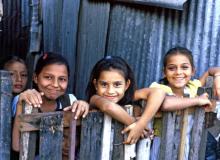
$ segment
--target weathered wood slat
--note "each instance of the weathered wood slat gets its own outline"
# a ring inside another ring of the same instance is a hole
[[[62,145],[63,137],[62,132],[63,134],[63,128],[62,121],[63,115],[60,113],[59,115],[53,116],[43,117],[41,118],[40,127],[40,159],[43,160],[61,160],[62,158]]]
[[[20,128],[19,128],[21,132],[28,131],[36,131],[40,129],[39,122],[40,124],[41,117],[55,116],[60,114],[61,113],[62,113],[64,118],[63,119],[63,125],[64,127],[68,127],[70,126],[70,122],[72,114],[72,112],[48,112],[46,113],[32,113],[31,115],[27,114],[23,114],[19,116],[20,120]],[[81,120],[78,119],[76,122],[76,124],[78,127],[81,123]]]
[[[112,130],[110,129],[112,129],[111,125],[112,127],[112,119],[109,115],[105,114],[104,115],[103,130],[102,134],[102,138],[101,153],[101,160],[110,160],[111,158],[110,152],[112,143],[111,144],[112,140],[113,137],[111,136]]]
[[[201,146],[200,145],[202,136],[202,132],[204,131],[205,113],[203,108],[200,108],[198,107],[195,112],[194,118],[194,122],[192,132],[191,141],[189,157],[189,160],[199,160],[199,151]],[[203,137],[206,138],[208,137]]]
[[[115,120],[113,120],[114,130],[113,148],[112,155],[112,160],[116,159],[121,160],[125,159],[124,158],[124,147],[123,140],[124,142],[124,137],[121,133],[121,132],[124,128],[124,125],[121,123]]]
[[[195,113],[194,118],[194,122],[192,131],[192,135],[191,140],[189,158],[190,160],[194,160],[205,159],[205,149],[203,148],[206,148],[207,133],[207,129],[205,127],[205,112],[203,108],[197,107]],[[213,96],[212,88],[213,82],[213,77],[208,77],[206,81],[206,83],[205,87],[201,88],[198,89],[198,93],[196,94],[200,95],[204,93],[205,92],[209,93],[209,97],[212,98]]]
[[[75,160],[75,154],[76,138],[76,127],[77,123],[75,119],[74,120],[75,114],[72,114],[70,121],[70,143],[69,156],[69,160]]]
[[[135,150],[136,144],[126,145],[125,143],[124,148],[124,160],[131,160],[135,158],[136,157],[136,153]],[[125,105],[124,107],[127,113],[131,116],[133,116],[133,106],[131,105]],[[127,137],[127,135],[124,135],[124,139],[128,138]]]
[[[84,145],[80,145],[80,160],[100,160],[101,156],[101,139],[103,123],[103,113],[99,112],[90,112],[86,117],[86,118],[82,120],[81,131],[81,139],[80,143]]]
[[[174,112],[165,112],[162,117],[163,117],[163,125],[161,142],[160,149],[160,154],[159,159],[162,160],[169,160],[173,159],[173,153],[174,137],[175,127],[176,113]]]
[[[12,83],[11,79],[10,74],[9,72],[3,71],[1,69],[0,74],[0,158],[4,160],[10,159],[11,138],[11,109],[12,91]]]
[[[19,159],[21,160],[25,160],[34,159],[35,155],[36,147],[36,138],[37,136],[35,132],[21,132],[20,146],[20,150]],[[28,105],[25,105],[24,101],[23,103],[23,111],[21,111],[25,114],[31,114],[33,112],[37,112],[37,110],[36,109],[32,109],[32,106]]]

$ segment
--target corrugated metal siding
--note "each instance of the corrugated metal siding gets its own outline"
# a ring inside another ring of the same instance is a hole
[[[46,52],[50,51],[53,52],[59,53],[66,57],[69,63],[70,69],[71,70],[68,91],[72,91],[73,90],[75,81],[74,80],[76,60],[76,43],[77,37],[78,17],[80,4],[80,0],[74,0],[74,2],[71,0],[59,1],[61,0],[42,0],[43,30],[43,50]]]
[[[27,49],[28,41],[28,32],[27,28],[22,28],[21,25],[21,4],[19,0],[3,0],[3,17],[1,22],[0,23],[0,30],[2,30],[0,33],[0,41],[1,55],[13,54],[16,55],[23,57],[25,57]]]
[[[210,66],[220,66],[220,0],[188,0],[183,11],[179,11],[171,9],[141,5],[121,3],[113,1],[109,2],[103,1],[78,0],[71,4],[71,0],[66,1],[50,0],[42,0],[44,51],[51,51],[60,52],[67,58],[70,63],[72,72],[70,84],[70,91],[75,84],[75,90],[78,97],[84,97],[84,91],[91,69],[95,62],[105,55],[119,55],[126,59],[131,66],[135,71],[138,87],[148,86],[152,81],[159,80],[162,75],[162,59],[166,51],[170,48],[176,45],[182,45],[187,47],[193,51],[194,58],[197,71],[196,78]],[[0,44],[11,49],[11,43],[18,47],[24,45],[22,44],[13,42],[14,37],[20,37],[20,35],[15,35],[14,31],[21,31],[21,22],[12,21],[7,17],[13,15],[20,17],[12,11],[16,11],[21,12],[18,6],[22,5],[18,1],[4,0],[6,8],[5,17],[0,25],[5,30],[1,33],[1,42]],[[30,11],[22,12],[24,17],[29,17]],[[23,9],[28,5],[26,0],[22,0]],[[27,25],[28,21],[23,20],[23,25]],[[2,41],[3,32],[6,38]]]
[[[167,50],[172,47],[178,45],[186,46],[193,51],[197,73],[196,74],[196,78],[200,75],[210,66],[220,65],[219,56],[220,52],[219,48],[220,44],[219,42],[220,36],[220,1],[216,0],[192,0],[187,3],[186,8],[182,11],[177,11],[169,9],[165,9],[154,7],[146,7],[118,4],[114,3],[111,10],[109,30],[109,37],[107,47],[107,55],[118,55],[123,57],[127,60],[134,70],[136,74],[138,85],[140,87],[148,86],[152,81],[159,80],[162,75],[162,58]]]
[[[109,20],[110,4],[107,2],[95,2],[84,0],[81,3],[78,32],[77,54],[76,69],[76,79],[75,92],[78,98],[85,98],[85,91],[91,70],[94,65],[100,58],[104,57],[105,53],[106,42],[107,36],[107,32]]]

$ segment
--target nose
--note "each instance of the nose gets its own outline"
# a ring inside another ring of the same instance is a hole
[[[109,94],[113,94],[114,92],[114,87],[111,85],[110,85],[107,90],[107,91]]]
[[[182,69],[181,68],[177,68],[176,71],[177,74],[181,74],[182,73]]]
[[[20,81],[18,82],[22,81],[22,78],[20,74],[18,73],[16,73],[15,76],[16,81]]]
[[[54,87],[58,87],[59,85],[58,79],[54,79],[53,81],[53,85]]]

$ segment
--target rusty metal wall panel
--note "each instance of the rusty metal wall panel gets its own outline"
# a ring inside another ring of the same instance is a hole
[[[81,3],[78,33],[77,54],[76,82],[75,91],[76,95],[80,98],[84,98],[85,96],[85,91],[87,83],[88,82],[90,73],[93,66],[100,58],[104,57],[106,44],[108,24],[109,19],[110,5],[108,2],[94,2],[87,0],[82,0]]]
[[[165,53],[168,49],[177,45],[185,46],[193,51],[194,59],[197,72],[196,77],[202,74],[210,66],[215,66],[220,65],[220,21],[220,1],[212,0],[190,0],[186,5],[183,11],[153,7],[150,6],[146,7],[114,3],[111,9],[109,32],[109,36],[107,50],[107,55],[117,55],[121,56],[127,60],[135,72],[138,84],[138,87],[148,86],[152,81],[159,80],[162,76],[162,60]]]

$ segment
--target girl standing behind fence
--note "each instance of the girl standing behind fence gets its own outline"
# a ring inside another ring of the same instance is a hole
[[[165,93],[161,90],[155,89],[146,89],[145,95],[143,96],[145,100],[148,100],[147,106],[143,114],[140,119],[136,122],[135,118],[129,115],[121,106],[132,103],[134,97],[135,85],[134,74],[129,66],[122,58],[118,57],[111,56],[107,56],[96,63],[91,73],[86,92],[91,105],[96,107],[113,118],[117,120],[126,125],[132,125],[124,131],[129,131],[128,139],[124,143],[131,144],[136,143],[139,138],[142,134],[146,134],[144,130],[147,124],[158,110],[165,97]],[[136,96],[136,98],[137,99],[140,97]]]
[[[26,64],[24,60],[16,56],[10,56],[6,58],[6,59],[1,67],[3,69],[10,72],[12,81],[12,92],[13,96],[12,105],[12,113],[11,113],[13,118],[12,119],[12,124],[13,124],[14,118],[16,111],[16,105],[18,98],[16,95],[17,95],[26,89],[27,82],[28,78],[28,73]],[[19,155],[18,156],[16,152],[11,151],[11,159],[14,160],[18,159]],[[12,126],[13,129],[13,125]]]
[[[11,75],[12,83],[13,84],[12,89],[13,96],[15,96],[13,100],[12,105],[12,114],[13,118],[15,116],[16,108],[16,102],[18,97],[16,97],[16,94],[17,95],[26,89],[27,82],[28,78],[28,73],[26,65],[23,59],[20,58],[16,56],[11,56],[6,58],[8,59],[4,62],[3,69],[9,71]]]
[[[196,97],[198,87],[204,86],[208,76],[214,76],[214,85],[216,94],[220,99],[220,68],[211,68],[200,77],[199,80],[195,79],[191,80],[192,77],[195,73],[195,69],[193,61],[192,53],[188,49],[180,47],[176,47],[169,50],[166,54],[164,58],[163,67],[164,77],[159,84],[155,82],[151,84],[151,87],[156,88],[161,88],[169,95],[173,95],[176,97],[184,97],[184,95],[188,95],[191,97]],[[197,105],[202,106],[207,104],[206,109],[210,109],[211,105],[207,100],[207,95],[204,94],[198,98],[192,98],[189,102],[189,99],[178,101],[174,99],[171,103],[163,103],[167,105],[162,106],[162,110],[170,111],[174,111]],[[151,159],[157,159],[159,154],[158,153],[160,144],[160,140],[159,136],[161,135],[162,124],[161,120],[156,119],[154,125],[155,132],[156,138],[154,138],[153,146],[152,148]],[[189,115],[188,122],[188,129],[184,154],[184,159],[187,160],[189,153],[189,138],[193,123],[193,119],[191,115]],[[193,113],[194,109],[190,108],[189,113]]]
[[[15,151],[19,151],[19,137],[20,137],[18,116],[22,113],[22,101],[26,102],[28,105],[32,105],[34,107],[39,107],[39,112],[51,112],[65,110],[71,110],[76,113],[75,115],[75,119],[79,118],[82,115],[84,118],[88,112],[88,108],[89,108],[87,103],[83,101],[77,100],[75,96],[71,94],[69,94],[70,101],[73,102],[71,106],[64,106],[60,103],[59,98],[66,93],[68,83],[69,73],[69,66],[65,58],[58,54],[52,53],[46,53],[40,57],[37,63],[33,77],[34,85],[34,89],[29,89],[19,94],[19,98],[17,104],[17,109],[14,126],[13,131],[12,147]]]

